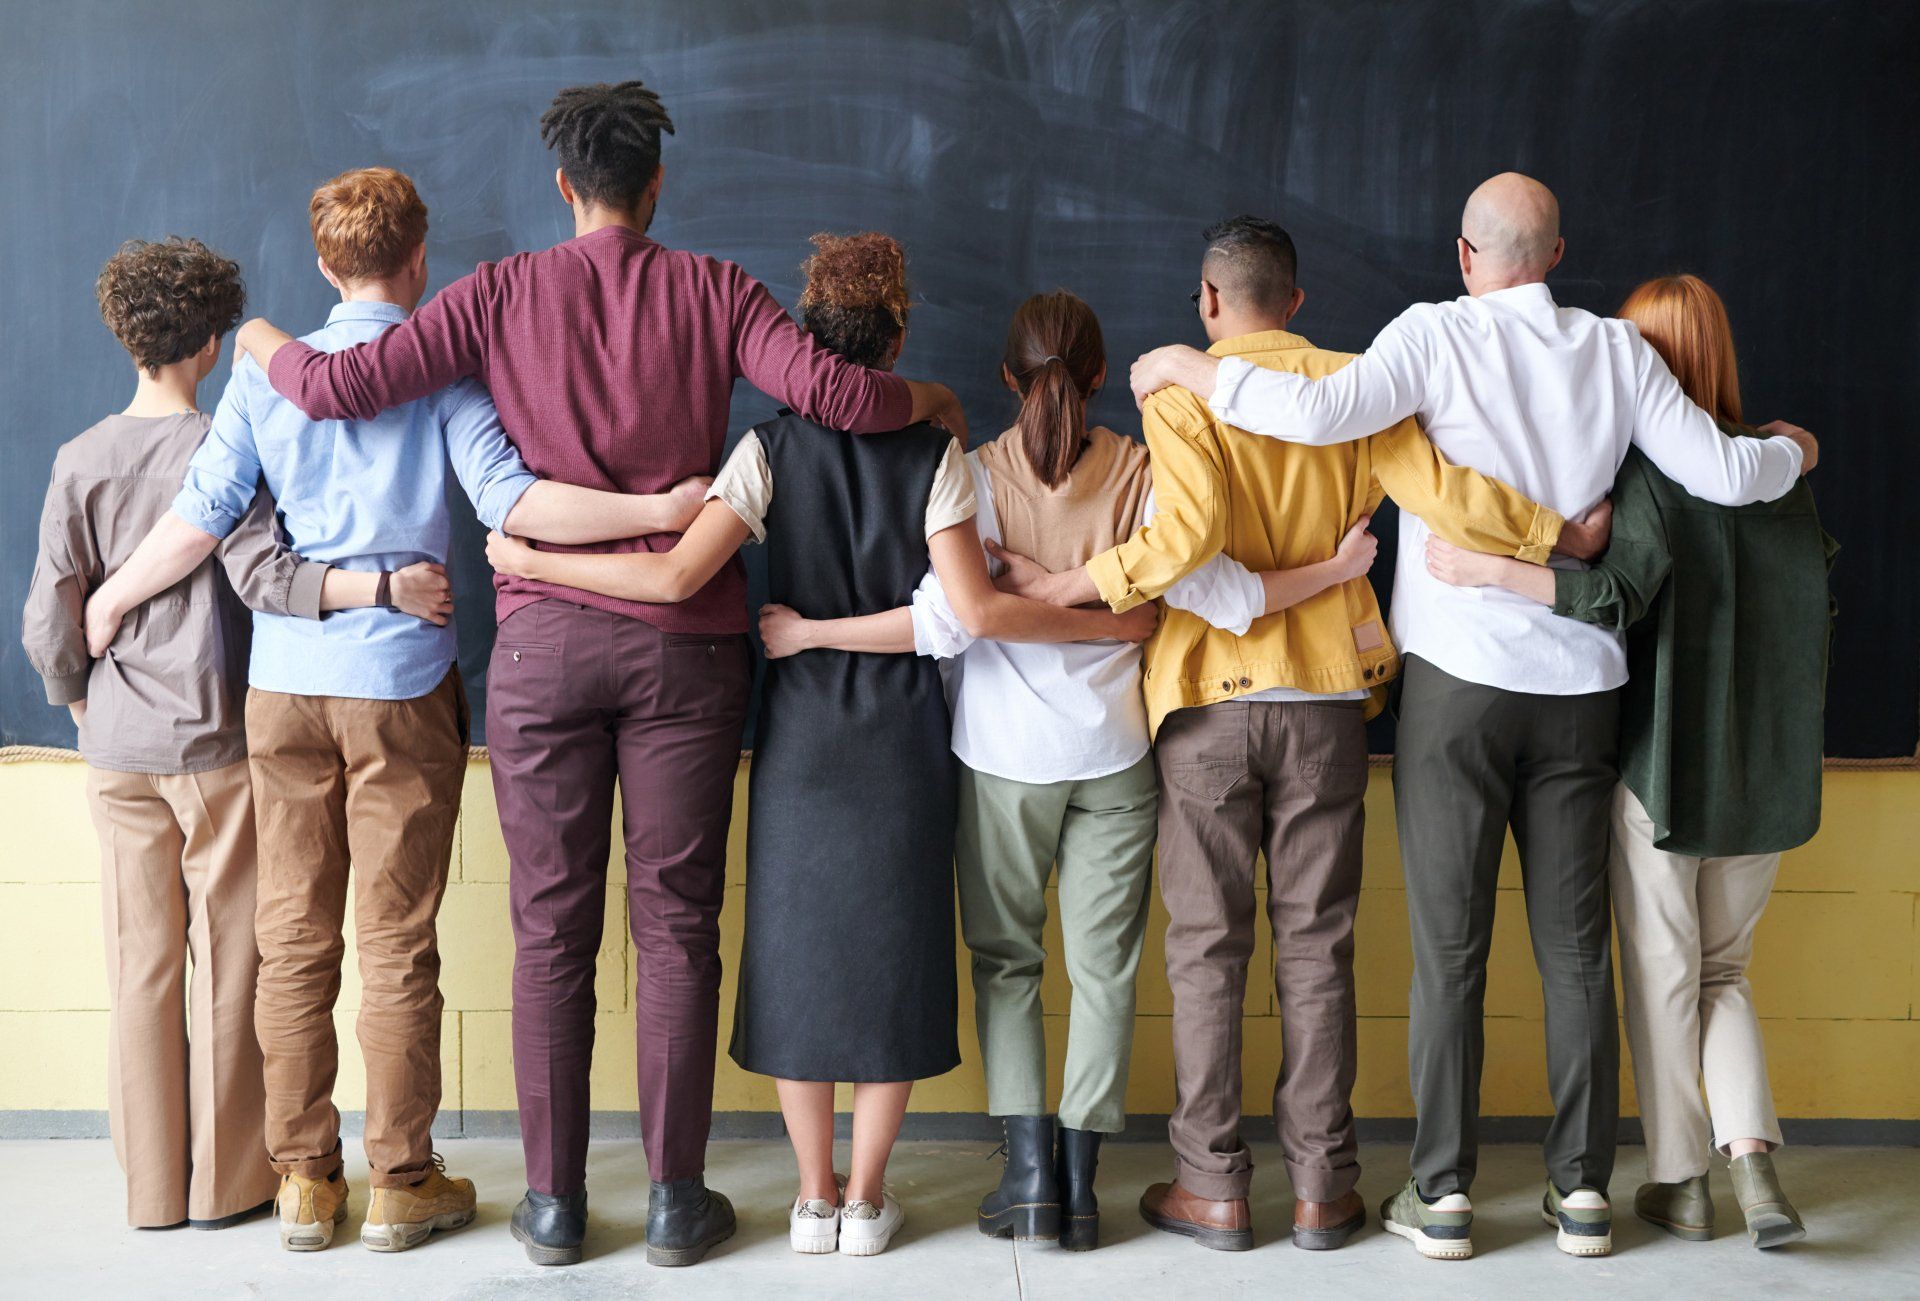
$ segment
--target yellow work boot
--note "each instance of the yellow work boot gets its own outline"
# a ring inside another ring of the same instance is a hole
[[[431,1233],[461,1228],[472,1222],[476,1214],[476,1192],[471,1180],[447,1178],[442,1159],[435,1153],[432,1166],[422,1181],[410,1187],[375,1187],[361,1235],[363,1245],[374,1251],[393,1252],[405,1251],[425,1241]]]
[[[348,1185],[341,1170],[337,1168],[324,1178],[310,1178],[292,1173],[284,1174],[274,1205],[280,1222],[280,1243],[285,1250],[302,1252],[323,1250],[331,1244],[336,1227],[347,1219]]]

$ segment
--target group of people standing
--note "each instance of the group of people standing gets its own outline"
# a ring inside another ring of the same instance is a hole
[[[320,269],[343,300],[303,341],[253,320],[213,417],[195,399],[244,307],[237,267],[189,239],[127,246],[100,276],[100,308],[138,367],[134,402],[60,449],[47,501],[24,641],[52,701],[75,712],[100,836],[113,1015],[111,1119],[135,1225],[221,1227],[274,1207],[285,1248],[324,1249],[346,1218],[333,1023],[350,878],[364,994],[357,1031],[367,1066],[368,1247],[397,1252],[474,1219],[476,1192],[433,1154],[441,1011],[435,926],[460,798],[468,728],[446,582],[448,464],[491,533],[499,628],[487,677],[490,765],[511,866],[514,1067],[529,1186],[510,1228],[537,1264],[579,1261],[587,1228],[588,1083],[614,790],[621,789],[651,1263],[690,1265],[734,1232],[734,1208],[704,1181],[718,1018],[723,861],[752,668],[741,545],[767,545],[770,601],[758,614],[767,663],[751,778],[745,930],[731,1056],[774,1081],[800,1173],[789,1242],[804,1254],[883,1252],[905,1219],[883,1176],[915,1082],[959,1064],[954,916],[969,947],[990,1113],[1006,1120],[1007,1165],[978,1210],[982,1233],[1094,1248],[1101,1138],[1121,1129],[1155,843],[1174,1001],[1175,1177],[1140,1198],[1148,1223],[1225,1251],[1250,1248],[1251,1154],[1240,1133],[1242,1013],[1264,855],[1284,1051],[1274,1102],[1302,1248],[1339,1248],[1366,1221],[1350,1098],[1357,1059],[1352,934],[1360,885],[1367,720],[1397,695],[1395,790],[1416,957],[1409,1046],[1419,1125],[1411,1179],[1380,1207],[1384,1226],[1435,1258],[1470,1256],[1485,971],[1502,840],[1514,831],[1545,1000],[1553,1117],[1541,1213],[1573,1255],[1609,1252],[1618,1065],[1609,933],[1617,914],[1650,1174],[1635,1211],[1683,1238],[1710,1235],[1709,1128],[1759,1246],[1802,1233],[1767,1155],[1781,1142],[1743,968],[1779,855],[1817,826],[1830,549],[1801,478],[1818,449],[1803,429],[1744,427],[1725,309],[1691,276],[1644,285],[1616,321],[1555,305],[1543,282],[1563,250],[1552,194],[1509,173],[1473,193],[1457,248],[1468,297],[1408,310],[1360,358],[1319,350],[1288,328],[1305,301],[1287,232],[1250,216],[1208,230],[1194,303],[1211,348],[1155,350],[1132,366],[1146,445],[1086,419],[1109,365],[1094,311],[1065,290],[1023,302],[1009,327],[999,375],[1020,403],[1015,426],[973,450],[951,391],[896,376],[911,307],[903,249],[883,233],[816,237],[796,323],[739,267],[650,241],[668,114],[636,81],[563,90],[541,121],[576,238],[475,269],[424,304],[426,209],[406,176],[372,167],[327,181],[310,205]],[[1050,1098],[1040,992],[1051,879],[1072,995],[1062,1093]],[[1404,511],[1391,621],[1370,587],[1371,513],[1390,494]],[[721,458],[736,377],[786,404]],[[854,1086],[850,1167],[834,1170],[835,1083]]]

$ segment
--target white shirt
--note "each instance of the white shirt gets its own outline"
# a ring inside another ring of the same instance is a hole
[[[1790,439],[1727,438],[1707,414],[1688,400],[1662,360],[1629,322],[1557,306],[1543,283],[1410,308],[1383,330],[1361,358],[1319,381],[1223,357],[1210,406],[1223,421],[1250,432],[1319,446],[1358,439],[1414,414],[1446,458],[1501,479],[1566,517],[1578,516],[1609,493],[1629,445],[1638,446],[1660,470],[1696,496],[1726,506],[1773,500],[1792,488],[1801,471],[1801,451]],[[1427,525],[1403,512],[1390,624],[1398,646],[1461,679],[1518,692],[1565,695],[1612,689],[1627,679],[1623,640],[1611,630],[1553,615],[1550,608],[1496,587],[1452,587],[1432,577],[1424,563]],[[1559,567],[1584,568],[1579,562],[1555,557]]]
[[[1037,784],[1092,779],[1125,770],[1148,754],[1150,743],[1141,681],[1142,651],[1139,645],[1116,642],[1041,644],[974,640],[954,612],[936,575],[929,571],[913,598],[912,615],[917,653],[942,659],[952,717],[952,751],[972,769],[1011,780]],[[1230,558],[1219,554],[1167,593],[1164,600],[1226,630],[1243,633],[1264,610],[1264,589],[1258,577]],[[974,518],[982,540],[1002,541],[988,474],[976,454],[967,455],[979,511]],[[1151,494],[1143,508],[1143,522],[1152,516]],[[997,575],[1003,566],[989,555],[989,569]]]

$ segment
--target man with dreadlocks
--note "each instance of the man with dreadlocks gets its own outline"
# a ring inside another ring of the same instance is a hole
[[[636,1016],[639,1106],[651,1179],[647,1259],[658,1265],[691,1265],[734,1230],[731,1204],[704,1186],[720,982],[718,923],[732,792],[751,678],[744,569],[736,557],[697,593],[679,604],[641,603],[515,577],[496,578],[499,632],[488,676],[488,738],[500,818],[511,861],[510,903],[515,934],[513,1050],[529,1188],[512,1228],[536,1264],[577,1262],[585,1231],[590,1067],[614,784],[622,786],[630,923],[638,957]],[[818,425],[858,432],[890,431],[938,414],[959,423],[951,392],[847,363],[802,332],[761,285],[732,263],[665,247],[646,237],[661,191],[660,134],[674,129],[656,94],[634,81],[564,89],[541,120],[542,138],[558,153],[557,189],[575,217],[573,240],[477,267],[371,343],[326,354],[297,343],[259,320],[241,338],[279,391],[316,419],[361,419],[473,375],[490,388],[512,442],[539,477],[622,492],[655,492],[719,465],[733,380],[743,377]],[[667,549],[676,535],[659,534],[598,549]]]

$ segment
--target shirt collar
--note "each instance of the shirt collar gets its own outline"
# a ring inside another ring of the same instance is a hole
[[[1247,354],[1285,349],[1305,349],[1313,346],[1303,337],[1285,330],[1266,330],[1216,340],[1207,350],[1209,354],[1217,357]]]
[[[342,321],[365,320],[399,323],[407,318],[408,312],[397,304],[371,300],[342,301],[334,306],[328,316],[328,326]]]
[[[1490,303],[1510,306],[1517,309],[1544,308],[1551,309],[1556,306],[1548,285],[1543,282],[1535,282],[1511,287],[1478,295],[1481,300]]]

